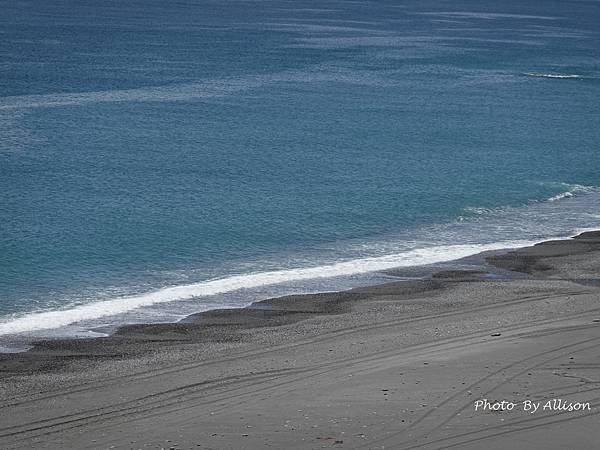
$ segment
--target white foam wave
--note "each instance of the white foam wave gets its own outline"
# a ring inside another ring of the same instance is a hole
[[[556,195],[547,199],[547,200],[552,202],[567,198],[573,197],[574,195],[572,192],[568,191]]]
[[[577,74],[565,74],[547,73],[527,72],[529,73],[525,73],[525,75],[533,77],[553,78],[556,79],[573,79],[582,78],[582,76]]]
[[[600,190],[598,187],[592,186],[588,186],[573,184],[564,184],[568,190],[560,193],[547,199],[547,201],[553,202],[564,199],[573,197],[578,194],[582,194],[596,192]]]
[[[418,249],[379,257],[363,258],[315,267],[282,270],[231,276],[226,278],[164,288],[153,292],[91,303],[74,307],[70,309],[32,313],[0,324],[0,335],[8,335],[62,327],[85,321],[122,314],[140,308],[162,303],[193,300],[201,297],[215,295],[245,289],[296,281],[354,275],[385,270],[394,268],[437,263],[457,259],[485,251],[519,247],[534,244],[530,241],[505,241],[489,244],[475,244],[442,246]]]
[[[563,187],[565,191],[559,193],[542,201],[543,202],[554,202],[574,197],[581,194],[587,194],[600,192],[600,187],[594,186],[588,186],[575,184],[559,183],[540,183],[543,184],[549,184],[556,187],[557,186]],[[498,213],[505,211],[508,207],[496,207],[492,208],[478,207],[465,207],[462,211],[468,215],[465,217],[460,216],[460,220],[464,220],[468,216],[481,216]]]
[[[499,210],[496,208],[475,207],[464,207],[463,211],[470,214],[479,215],[483,215],[493,213]]]

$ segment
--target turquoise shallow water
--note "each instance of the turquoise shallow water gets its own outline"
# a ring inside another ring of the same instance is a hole
[[[594,1],[501,2],[475,1],[288,2],[284,1],[102,2],[2,2],[0,53],[0,334],[48,331],[58,326],[73,332],[120,321],[165,320],[204,308],[245,304],[260,290],[262,296],[324,287],[314,277],[354,277],[388,267],[441,261],[488,249],[559,236],[600,225],[600,32],[600,9]]]

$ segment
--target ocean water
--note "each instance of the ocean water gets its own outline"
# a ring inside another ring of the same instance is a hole
[[[175,320],[198,310],[245,305],[254,299],[289,293],[341,288],[385,280],[384,268],[444,262],[481,251],[518,246],[552,237],[566,237],[582,229],[600,227],[600,8],[598,1],[359,1],[208,0],[167,2],[155,0],[33,1],[0,1],[0,335],[89,336],[118,323]]]

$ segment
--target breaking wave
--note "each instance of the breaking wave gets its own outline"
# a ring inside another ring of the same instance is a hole
[[[485,251],[532,245],[532,241],[517,240],[485,244],[453,245],[416,249],[400,253],[377,257],[355,259],[322,266],[245,274],[190,284],[163,288],[154,292],[80,305],[69,309],[32,313],[0,324],[0,335],[16,334],[63,327],[76,323],[125,313],[140,308],[162,303],[181,301],[189,301],[203,297],[282,283],[322,278],[329,278],[354,275],[385,270],[395,268],[438,263],[457,259]]]
[[[525,73],[525,75],[532,77],[554,78],[555,79],[573,79],[584,78],[580,75],[576,74],[563,74],[551,73],[547,73],[527,72],[529,73]]]
[[[600,188],[593,186],[587,186],[575,184],[563,184],[567,190],[551,197],[546,200],[552,202],[564,199],[573,197],[579,194],[583,194],[596,192],[600,191]]]

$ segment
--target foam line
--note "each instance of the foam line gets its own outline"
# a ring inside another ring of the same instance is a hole
[[[485,251],[526,246],[535,243],[530,241],[504,241],[489,244],[453,245],[417,249],[391,255],[350,260],[322,266],[245,274],[184,285],[168,287],[155,291],[134,296],[123,297],[76,306],[70,309],[31,313],[0,324],[0,335],[16,334],[48,329],[58,328],[76,323],[125,313],[140,308],[157,304],[179,301],[189,301],[197,298],[257,287],[295,281],[353,275],[402,267],[430,264],[454,260]]]
[[[582,78],[581,75],[573,74],[560,74],[544,73],[540,73],[530,72],[525,74],[525,75],[533,77],[553,78],[556,79],[573,79]]]
[[[567,190],[547,199],[547,201],[552,202],[576,196],[578,194],[583,194],[587,193],[598,192],[599,188],[595,186],[586,186],[574,184],[562,184],[569,190]]]
[[[136,101],[140,102],[149,101],[155,102],[168,101],[184,101],[194,99],[221,97],[241,91],[258,87],[269,81],[264,77],[257,76],[244,79],[210,80],[203,82],[162,86],[105,91],[14,96],[0,98],[0,110],[9,110],[47,107],[76,106],[97,103],[115,103]]]
[[[168,102],[185,101],[218,98],[253,89],[272,83],[285,82],[342,82],[352,84],[381,84],[383,80],[374,77],[372,72],[365,75],[365,71],[353,71],[325,65],[317,65],[305,70],[291,70],[270,74],[231,78],[206,80],[192,83],[175,84],[163,86],[151,86],[139,88],[103,91],[30,95],[0,97],[0,111],[4,110],[9,111],[36,108],[46,108],[70,106],[77,106],[100,103],[149,102]]]

